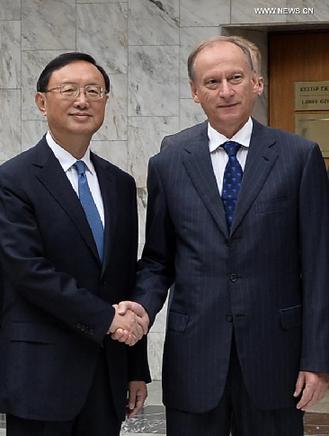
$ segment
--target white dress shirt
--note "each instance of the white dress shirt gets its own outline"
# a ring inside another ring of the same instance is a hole
[[[58,160],[65,173],[78,197],[79,197],[78,190],[78,176],[77,172],[73,166],[77,160],[77,159],[62,147],[56,143],[50,133],[51,132],[47,132],[46,139],[49,146]],[[103,225],[104,227],[104,207],[96,171],[90,157],[90,146],[88,146],[85,155],[80,160],[84,162],[86,166],[86,175],[89,187],[101,219]]]
[[[224,149],[221,145],[227,141],[234,141],[242,145],[241,146],[237,153],[237,158],[243,170],[244,170],[252,133],[253,123],[250,116],[248,120],[245,124],[231,139],[227,138],[216,130],[208,122],[208,132],[210,156],[219,191],[222,195],[223,178],[226,165],[228,161],[228,156]]]

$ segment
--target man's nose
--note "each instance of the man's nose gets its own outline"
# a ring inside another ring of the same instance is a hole
[[[84,89],[80,89],[79,95],[75,98],[74,103],[75,106],[81,107],[85,107],[89,106],[89,101],[86,97]]]
[[[223,80],[220,87],[220,96],[223,97],[228,97],[233,95],[233,89],[229,82],[227,80]]]

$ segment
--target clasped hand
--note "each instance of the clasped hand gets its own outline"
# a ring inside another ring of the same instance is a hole
[[[135,345],[143,336],[147,334],[149,325],[149,317],[145,309],[138,303],[130,301],[124,301],[112,306],[115,308],[115,315],[109,330],[112,338],[113,339],[131,346]]]

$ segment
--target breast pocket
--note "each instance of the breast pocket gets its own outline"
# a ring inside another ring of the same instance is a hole
[[[288,203],[288,199],[285,197],[279,197],[275,198],[266,200],[260,200],[255,203],[255,207],[256,213],[264,214],[266,213],[270,213],[283,212],[287,207]]]

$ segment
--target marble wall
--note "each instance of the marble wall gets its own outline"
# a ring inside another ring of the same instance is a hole
[[[103,128],[94,136],[93,147],[96,151],[132,174],[136,179],[138,190],[138,203],[140,218],[140,249],[144,239],[145,210],[147,198],[145,185],[148,158],[158,152],[163,136],[203,120],[204,116],[199,107],[191,100],[185,65],[188,53],[199,40],[218,34],[242,34],[259,43],[264,50],[264,75],[266,75],[266,25],[309,22],[316,23],[329,21],[329,9],[322,0],[117,0],[0,0],[0,129],[0,163],[33,145],[45,131],[46,124],[34,105],[35,83],[40,72],[47,62],[60,53],[75,50],[90,52],[110,73],[113,84],[109,108]],[[150,362],[153,378],[161,379],[161,354],[165,324],[165,309],[159,315],[149,337]],[[277,10],[259,12],[254,8],[304,8],[313,7],[313,13],[289,13]],[[257,118],[266,123],[267,92],[256,107]]]

